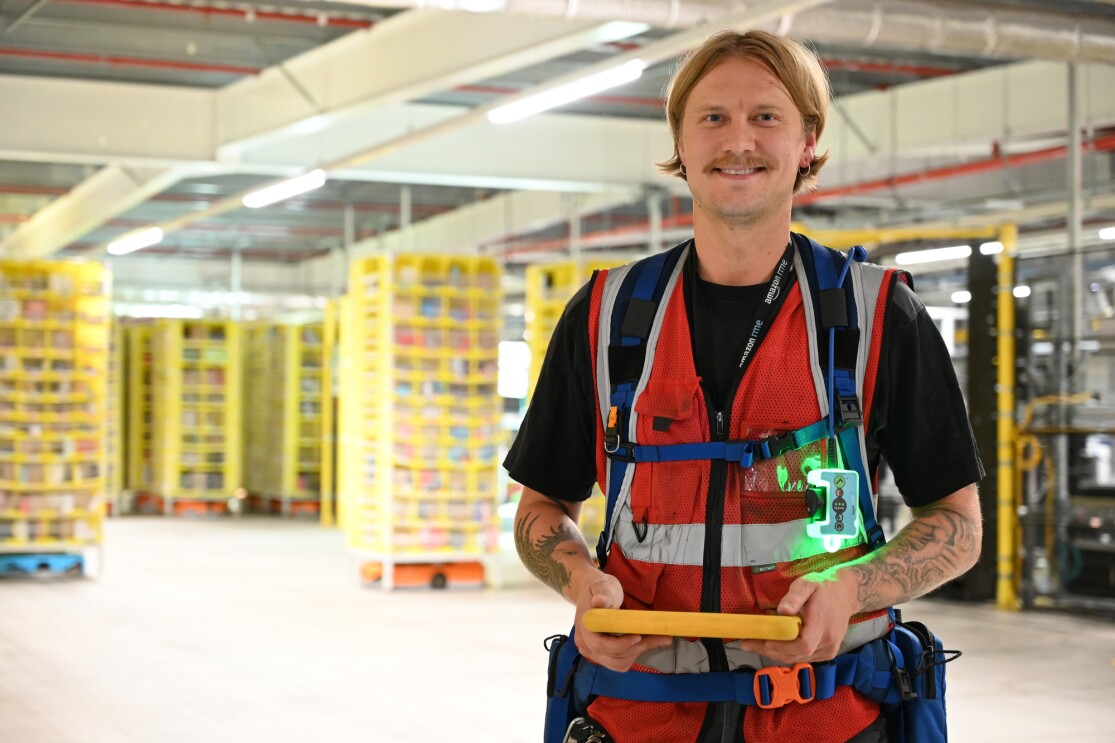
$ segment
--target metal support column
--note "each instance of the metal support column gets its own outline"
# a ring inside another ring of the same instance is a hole
[[[1015,540],[1019,515],[1015,508],[1014,462],[1016,433],[1015,427],[1015,300],[1013,295],[1015,251],[1017,246],[1017,227],[1012,224],[1001,227],[999,237],[1004,249],[999,255],[997,293],[997,409],[997,492],[998,504],[996,605],[1001,609],[1015,610],[1019,609],[1015,573],[1017,547]]]

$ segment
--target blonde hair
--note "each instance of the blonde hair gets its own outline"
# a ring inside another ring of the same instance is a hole
[[[827,76],[816,55],[799,42],[761,30],[751,30],[744,33],[727,31],[716,34],[688,56],[672,78],[667,93],[666,112],[674,143],[673,158],[656,164],[661,172],[686,179],[678,149],[684,112],[688,99],[697,83],[723,60],[734,58],[752,60],[762,65],[783,84],[802,117],[805,136],[812,133],[819,139],[824,129],[831,92]],[[795,196],[817,188],[817,175],[828,159],[828,152],[814,157],[806,174],[798,174],[794,187]]]

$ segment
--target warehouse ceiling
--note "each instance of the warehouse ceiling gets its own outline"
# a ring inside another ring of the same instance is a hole
[[[755,2],[662,0],[639,3],[470,0],[425,2],[164,2],[160,0],[0,0],[0,248],[6,256],[102,255],[107,242],[147,225],[164,227],[165,241],[143,253],[301,263],[339,249],[483,250],[517,262],[554,258],[575,242],[591,249],[637,248],[686,233],[690,205],[682,182],[657,175],[653,162],[670,155],[661,95],[681,53],[719,24],[770,28],[803,38],[816,47],[832,77],[835,101],[823,142],[833,150],[820,192],[800,201],[794,218],[819,227],[992,223],[1017,218],[1025,229],[1061,229],[1066,209],[1067,63],[1075,61],[1086,144],[1083,178],[1085,224],[1114,224],[1115,80],[1115,2]],[[489,124],[483,115],[495,102],[645,52],[651,63],[640,80],[512,125]],[[243,209],[239,197],[256,187],[318,167],[330,172],[326,187],[268,208]],[[414,7],[425,5],[495,10],[484,13]]]

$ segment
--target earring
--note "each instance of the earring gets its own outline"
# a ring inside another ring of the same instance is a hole
[[[811,173],[812,160],[804,169],[799,166],[798,170],[799,176],[803,178],[809,176]]]
[[[680,165],[680,173],[683,178],[687,178],[687,172],[683,162]]]

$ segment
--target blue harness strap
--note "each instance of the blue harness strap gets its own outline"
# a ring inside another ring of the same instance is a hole
[[[749,706],[770,706],[774,695],[769,674],[748,670],[744,671],[670,674],[650,673],[631,670],[624,672],[613,671],[582,658],[578,663],[573,680],[573,691],[577,703],[584,709],[592,697],[599,696],[644,702],[732,702]],[[891,658],[902,656],[886,639],[880,638],[828,662],[812,664],[810,674],[808,664],[802,664],[801,670],[795,667],[795,682],[802,698],[806,700],[831,698],[840,686],[849,686],[880,703],[891,704],[898,701],[899,691],[894,685]]]
[[[725,460],[739,464],[745,468],[752,466],[754,462],[779,456],[789,450],[797,449],[828,437],[827,421],[823,420],[792,432],[764,439],[668,445],[635,445],[623,449],[635,463],[650,462],[668,462],[694,460]]]

